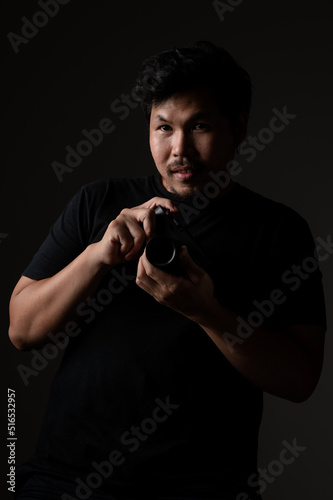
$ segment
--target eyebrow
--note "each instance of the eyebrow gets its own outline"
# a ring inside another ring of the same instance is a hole
[[[200,119],[206,119],[208,118],[206,113],[202,111],[199,111],[190,117],[187,121],[194,121]],[[155,119],[159,121],[162,121],[168,123],[172,123],[172,121],[159,114],[157,114]]]

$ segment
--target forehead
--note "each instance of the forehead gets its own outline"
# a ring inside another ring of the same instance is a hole
[[[189,89],[176,93],[160,104],[153,104],[151,114],[151,121],[158,120],[162,118],[170,119],[175,117],[180,118],[188,118],[192,116],[198,117],[203,116],[214,118],[221,118],[222,113],[218,107],[216,100],[211,89],[207,87],[194,87],[196,88]]]

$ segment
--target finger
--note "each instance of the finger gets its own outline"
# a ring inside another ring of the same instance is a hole
[[[153,209],[152,208],[148,208],[147,210],[146,208],[146,214],[142,221],[143,227],[147,240],[147,241],[155,235],[156,223],[156,215]]]
[[[127,225],[123,227],[124,234],[129,235],[129,239],[126,239],[126,244],[120,249],[125,256],[127,260],[133,258],[142,248],[146,240],[146,235],[144,231],[138,224],[135,220],[130,219],[126,221]]]
[[[146,256],[146,252],[145,251],[141,257],[142,261],[147,277],[151,279],[155,283],[156,283],[165,288],[167,288],[170,286],[174,286],[176,280],[178,281],[180,278],[161,269],[155,266],[149,262]]]
[[[137,222],[141,222],[143,227],[144,232],[146,236],[147,242],[155,233],[155,209],[158,205],[168,209],[172,212],[177,212],[178,210],[177,206],[170,200],[166,198],[155,197],[140,205],[131,209],[125,209],[120,213],[126,218],[134,216]]]
[[[156,282],[151,278],[147,275],[146,270],[144,264],[144,253],[140,258],[138,262],[137,272],[136,283],[138,286],[148,293],[152,295],[154,295],[154,287],[156,286]]]
[[[128,209],[123,209],[121,213],[117,219],[124,225],[128,226],[133,236],[140,237],[141,231],[144,233],[144,237],[147,241],[154,234],[155,224],[155,214],[153,208],[145,207],[141,206]],[[141,222],[142,228],[140,225]]]
[[[132,251],[132,254],[139,250],[138,240],[143,242],[145,238],[144,232],[143,231],[138,224],[134,224],[127,221],[127,224],[124,223],[118,218],[111,222],[110,226],[111,230],[111,240],[113,244],[117,243],[119,247],[120,254],[124,256],[125,255]]]
[[[141,207],[155,209],[157,206],[161,206],[165,208],[170,210],[172,212],[178,212],[178,208],[177,207],[170,199],[159,197],[154,197],[141,205]]]

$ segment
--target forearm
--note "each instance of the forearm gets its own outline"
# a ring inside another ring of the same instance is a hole
[[[52,277],[31,283],[12,297],[10,304],[10,322],[9,335],[14,345],[20,349],[28,349],[46,343],[48,333],[59,330],[67,321],[75,316],[75,309],[78,304],[94,293],[101,279],[110,267],[102,264],[96,257],[96,244],[91,244],[80,255],[67,266]]]
[[[320,373],[315,373],[314,365],[311,358],[311,354],[285,333],[269,330],[263,327],[251,328],[241,331],[238,316],[233,312],[222,306],[216,301],[212,307],[210,313],[205,315],[205,319],[201,319],[197,321],[214,342],[230,363],[241,373],[256,386],[269,393],[295,402],[304,401],[311,394],[317,383]]]
[[[177,211],[177,208],[170,199],[155,197],[136,207],[123,209],[117,217],[110,222],[102,238],[99,242],[90,245],[74,260],[68,266],[52,277],[38,281],[33,281],[26,278],[20,280],[14,289],[10,303],[10,322],[9,335],[14,345],[20,349],[28,349],[46,342],[48,333],[59,329],[70,319],[76,316],[75,311],[78,305],[95,292],[103,276],[116,265],[135,259],[140,254],[143,244],[153,234],[155,216],[154,209],[158,206],[162,206],[168,210]]]
[[[214,342],[228,361],[245,377],[257,387],[271,394],[296,402],[304,401],[311,395],[318,382],[322,368],[325,328],[319,324],[286,325],[283,330],[278,332],[261,327],[245,329],[246,320],[242,319],[244,331],[240,331],[240,317],[220,304],[214,294],[214,285],[210,276],[191,259],[186,249],[182,248],[179,258],[184,272],[184,276],[173,276],[151,265],[144,254],[139,259],[136,283],[160,303],[178,312],[199,325]]]

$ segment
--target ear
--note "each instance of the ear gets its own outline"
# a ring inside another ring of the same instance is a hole
[[[249,118],[249,116],[248,112],[244,111],[239,114],[236,125],[235,130],[235,145],[236,147],[242,143],[245,139],[247,134],[247,126]]]

